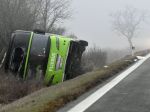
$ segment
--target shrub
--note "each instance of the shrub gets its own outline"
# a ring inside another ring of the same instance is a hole
[[[88,51],[84,53],[82,59],[82,68],[84,72],[89,72],[95,69],[103,67],[106,63],[107,59],[107,53],[104,51],[103,51],[99,48],[95,46],[94,47],[89,49],[90,50],[86,50]]]
[[[20,79],[11,74],[7,74],[7,76],[4,72],[0,71],[0,104],[7,104],[14,101],[27,95],[42,88],[43,86],[44,85],[40,82],[39,82],[32,80],[27,81],[23,81]]]

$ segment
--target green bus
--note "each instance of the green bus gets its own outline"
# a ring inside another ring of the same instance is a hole
[[[7,51],[4,65],[5,71],[7,71],[11,72],[25,80],[36,78],[41,80],[42,79],[43,79],[46,85],[55,84],[71,79],[77,76],[78,74],[79,69],[81,69],[81,58],[83,53],[88,45],[88,42],[81,40],[72,39],[65,36],[62,36],[53,34],[49,34],[38,30],[32,31],[24,31],[18,30],[13,33],[12,34]]]

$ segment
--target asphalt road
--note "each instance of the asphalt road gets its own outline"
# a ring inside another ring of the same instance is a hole
[[[85,112],[150,112],[150,59],[148,59],[139,67],[131,73],[118,84],[110,90],[103,96],[97,101],[93,104],[87,109],[86,108]],[[85,94],[79,98],[75,101],[69,104],[65,107],[64,108],[59,110],[58,112],[66,112],[78,104],[90,95],[96,91],[97,91],[97,89],[102,87],[104,85],[99,85],[99,86],[95,88],[91,91]],[[105,86],[105,83],[104,84]]]
[[[149,59],[145,62],[137,69],[124,79],[116,86],[107,93],[100,99],[85,111],[86,112],[150,112],[150,59]]]

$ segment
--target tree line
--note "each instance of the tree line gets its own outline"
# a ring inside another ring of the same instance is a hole
[[[8,45],[8,42],[12,32],[19,29],[20,30],[26,30],[41,29],[47,32],[51,33],[55,32],[54,33],[62,34],[65,32],[65,28],[62,28],[58,27],[60,22],[62,22],[70,17],[71,15],[70,7],[71,1],[67,0],[0,0],[0,52],[4,46]]]

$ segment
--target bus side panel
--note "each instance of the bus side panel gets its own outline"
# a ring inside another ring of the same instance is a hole
[[[45,77],[45,82],[47,85],[52,84],[56,84],[62,82],[64,78],[64,74],[65,70],[66,62],[68,54],[68,50],[70,45],[70,39],[68,38],[66,38],[58,36],[53,36],[49,37],[51,38],[51,48],[48,61],[47,69]]]

